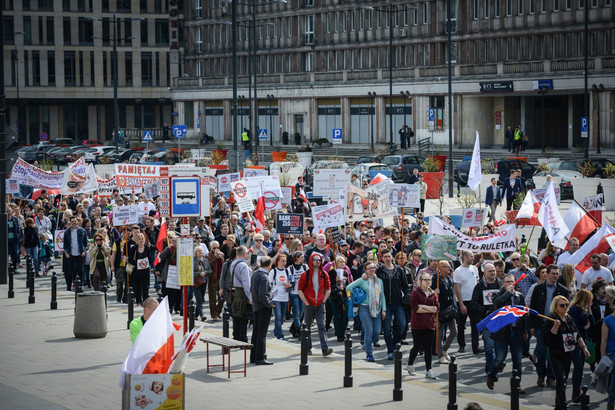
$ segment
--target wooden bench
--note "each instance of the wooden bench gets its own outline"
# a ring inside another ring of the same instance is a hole
[[[207,372],[209,373],[211,367],[222,367],[225,371],[225,356],[228,352],[228,363],[226,367],[228,368],[228,378],[230,378],[231,373],[243,373],[245,378],[247,374],[247,349],[251,349],[253,345],[248,343],[220,336],[209,336],[205,335],[199,339],[207,344]],[[231,371],[231,349],[243,349],[244,353],[244,365],[243,370]],[[222,364],[216,365],[210,365],[209,354],[209,343],[222,347]]]

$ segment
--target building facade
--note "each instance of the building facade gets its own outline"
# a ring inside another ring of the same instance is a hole
[[[448,144],[448,128],[452,126],[455,146],[471,146],[478,130],[483,145],[503,145],[506,127],[521,125],[529,137],[529,147],[549,147],[566,148],[581,147],[581,117],[588,115],[590,146],[615,147],[615,15],[611,0],[451,0],[452,119],[448,117],[447,2],[443,0],[416,1],[288,0],[285,4],[264,0],[246,0],[237,4],[237,25],[232,27],[232,4],[218,0],[189,0],[185,7],[185,76],[173,80],[172,99],[178,114],[175,122],[188,125],[189,134],[207,134],[217,140],[232,140],[232,74],[237,69],[239,128],[267,129],[275,145],[281,144],[283,133],[300,134],[303,143],[331,137],[333,129],[342,129],[344,143],[388,142],[391,136],[399,143],[398,130],[407,123],[419,139],[431,136],[436,144]],[[588,105],[585,109],[585,20],[587,16]],[[252,75],[256,71],[258,110],[250,102],[254,96]],[[232,60],[232,31],[236,30],[237,62]],[[391,102],[389,83],[391,70],[393,82]],[[392,107],[393,127],[389,126]]]
[[[160,134],[164,124],[172,122],[172,106],[169,88],[181,69],[182,37],[180,27],[183,12],[178,1],[150,0],[61,0],[0,0],[3,9],[2,26],[4,42],[3,52],[5,89],[7,97],[7,123],[19,133],[21,143],[36,143],[43,131],[52,139],[63,137],[79,140],[92,139],[111,140],[114,128],[114,85],[117,85],[119,128],[124,129],[148,129]],[[117,84],[114,72],[115,55],[117,55]]]

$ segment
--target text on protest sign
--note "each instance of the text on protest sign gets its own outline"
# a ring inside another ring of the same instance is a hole
[[[433,235],[453,235],[457,237],[457,250],[471,250],[475,252],[489,252],[512,251],[516,251],[516,242],[515,238],[516,230],[514,225],[506,225],[500,228],[500,230],[494,234],[480,237],[469,237],[450,225],[435,216],[429,217],[429,229],[428,234]]]
[[[344,219],[342,206],[339,204],[329,204],[331,205],[316,206],[312,208],[312,213],[314,224],[314,230],[317,232],[321,230],[325,230],[326,228],[344,225]]]
[[[231,173],[220,175],[218,177],[218,192],[227,192],[231,191],[231,183],[234,182],[238,181],[240,178],[240,174],[241,173],[237,172],[235,173]]]
[[[276,216],[276,233],[281,234],[302,235],[304,231],[304,214],[277,213]]]
[[[129,205],[127,206],[119,206],[113,208],[113,226],[123,226],[136,224],[139,222],[138,215],[138,205]]]
[[[397,209],[390,206],[388,199],[388,185],[393,182],[386,180],[375,185],[371,185],[367,190],[363,190],[352,185],[347,185],[346,204],[346,221],[359,221],[369,219],[385,218],[397,215]]]
[[[243,178],[241,180],[231,183],[232,189],[235,195],[235,199],[238,206],[240,212],[249,212],[255,209],[251,196],[246,186],[246,182]]]
[[[388,184],[388,192],[389,204],[393,207],[401,207],[420,208],[420,186],[413,184]]]
[[[315,169],[313,176],[313,192],[315,196],[322,196],[332,198],[337,198],[340,189],[345,189],[348,184],[350,183],[351,173],[350,169]]]
[[[475,227],[481,227],[484,219],[485,209],[479,208],[471,208],[469,209],[464,209],[463,212],[462,224],[461,226],[462,228]]]

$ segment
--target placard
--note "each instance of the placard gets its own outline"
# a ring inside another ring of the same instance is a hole
[[[467,249],[476,252],[495,252],[516,251],[516,239],[515,241],[516,230],[514,224],[501,226],[497,233],[491,235],[476,237],[469,237],[450,225],[435,216],[429,217],[429,227],[428,234],[433,235],[453,235],[457,237],[457,249],[462,250]]]
[[[246,179],[254,177],[262,176],[266,176],[267,175],[267,171],[263,169],[245,168],[243,172],[243,178]]]
[[[255,209],[251,196],[247,189],[245,180],[241,178],[241,180],[231,183],[232,189],[235,194],[235,199],[238,206],[240,212],[249,212]]]
[[[481,227],[483,223],[485,213],[485,209],[479,208],[472,208],[470,209],[464,209],[463,214],[461,227],[464,228],[477,227]]]
[[[292,193],[292,187],[281,187],[282,196],[281,201],[282,204],[291,204],[292,198],[293,200]]]
[[[388,184],[388,197],[390,206],[395,207],[399,207],[420,208],[420,186],[413,184]]]
[[[278,177],[277,175],[272,175],[270,176],[264,176],[252,177],[248,179],[245,179],[247,189],[252,199],[257,199],[261,195],[267,193],[271,194],[265,196],[270,198],[275,197],[282,197],[282,193]],[[268,210],[276,209],[280,209],[279,198],[277,207],[271,207],[271,204],[265,204]]]
[[[182,374],[170,374],[152,374],[130,375],[129,398],[129,405],[121,408],[134,410],[151,409],[180,410],[184,408],[185,396],[185,376]]]
[[[129,225],[138,224],[139,220],[138,215],[138,205],[129,205],[127,206],[119,206],[112,208],[113,212],[113,226],[124,226]]]
[[[108,197],[112,196],[114,188],[115,189],[117,189],[117,186],[115,176],[111,177],[113,178],[107,179],[99,179],[97,176],[98,190],[98,195],[100,196],[104,196]]]
[[[534,189],[533,191],[536,198],[538,201],[542,202],[545,195],[547,191],[547,189]],[[553,185],[554,190],[557,204],[560,205],[561,197],[561,193],[560,186]]]
[[[397,209],[390,206],[388,195],[388,185],[392,183],[389,179],[375,185],[371,185],[366,191],[351,185],[347,185],[346,216],[346,221],[359,221],[368,219],[385,218],[392,217],[397,215]]]
[[[54,233],[54,241],[55,251],[60,253],[64,251],[64,236],[65,230],[56,230]]]
[[[167,275],[166,288],[176,289],[180,289],[177,271],[177,267],[169,264],[168,269]]]
[[[324,196],[332,198],[337,198],[339,194],[339,189],[345,189],[350,184],[351,174],[351,169],[315,169],[313,176],[313,192],[315,196]]]
[[[330,237],[332,242],[335,243],[339,243],[342,239],[340,231],[338,227],[333,227],[331,228],[330,229]]]
[[[121,188],[140,188],[161,178],[160,172],[161,166],[157,165],[125,164],[115,164],[115,173],[117,186]]]
[[[231,173],[220,175],[218,177],[218,192],[227,192],[231,191],[231,183],[234,182],[238,181],[240,178],[240,174],[241,173],[237,172],[235,173]]]
[[[276,216],[276,233],[281,234],[302,235],[304,231],[304,214],[286,213],[277,213]]]
[[[193,268],[194,246],[192,237],[180,237],[178,239],[177,260],[179,272],[179,282],[180,286],[193,286]]]
[[[423,235],[421,241],[421,252],[422,250],[421,259],[424,260],[446,260],[453,261],[457,260],[457,237],[453,235]]]
[[[190,234],[190,224],[180,224],[180,235],[183,236],[189,236]]]
[[[314,225],[314,229],[316,232],[323,231],[329,227],[342,226],[344,223],[343,207],[339,204],[330,204],[328,205],[318,206],[312,207],[312,214]]]
[[[6,179],[6,193],[8,194],[12,194],[19,193],[19,184],[18,180],[14,178],[9,178],[11,179]]]
[[[145,185],[144,184],[143,190],[146,197],[146,198],[151,199],[160,196],[161,188],[161,181],[159,180],[152,183]]]

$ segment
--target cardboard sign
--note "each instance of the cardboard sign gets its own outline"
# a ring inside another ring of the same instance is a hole
[[[461,228],[477,227],[481,227],[482,226],[485,214],[485,209],[479,208],[473,208],[469,209],[464,209],[463,212],[462,223]]]
[[[413,184],[388,184],[388,197],[390,206],[395,207],[401,207],[420,208],[420,186]]]
[[[291,204],[292,198],[293,200],[292,193],[292,187],[281,187],[282,194],[281,203],[284,204]]]
[[[252,199],[257,199],[261,195],[267,192],[271,192],[273,196],[281,197],[282,193],[278,177],[276,174],[271,176],[264,176],[252,177],[248,179],[245,179],[247,189]],[[270,209],[275,209],[273,208],[267,208]]]
[[[126,206],[119,206],[113,208],[113,226],[123,226],[137,224],[139,221],[138,215],[139,213],[137,205],[130,205]]]
[[[431,235],[453,235],[457,237],[457,250],[469,249],[475,252],[495,252],[516,251],[516,239],[515,241],[516,230],[514,224],[501,227],[497,233],[491,235],[478,237],[469,237],[450,225],[435,216],[429,217],[429,229],[428,233]]]
[[[340,231],[338,227],[331,227],[330,230],[331,241],[334,243],[339,243],[342,239]]]
[[[55,251],[59,252],[63,252],[64,250],[64,236],[65,230],[56,230],[54,234],[54,239]]]
[[[457,237],[453,235],[423,235],[421,242],[421,252],[422,250],[421,259],[424,260],[448,260],[452,261],[457,260]]]
[[[312,213],[314,224],[314,230],[317,232],[324,231],[326,228],[340,226],[344,225],[344,218],[342,205],[338,204],[329,204],[331,205],[316,206],[312,208]]]
[[[172,265],[169,265],[167,275],[166,288],[177,289],[181,289],[179,284],[179,280],[177,271],[177,267]]]
[[[177,259],[179,274],[179,286],[193,286],[193,266],[194,246],[192,237],[180,237],[178,240]]]
[[[104,196],[108,197],[112,196],[113,192],[113,190],[117,188],[117,186],[115,176],[111,178],[106,180],[97,178],[98,188],[98,193],[100,196]]]
[[[6,179],[6,193],[8,194],[12,194],[19,193],[19,184],[18,180],[14,178],[9,178],[11,179]]]
[[[241,180],[231,183],[232,189],[235,194],[235,199],[238,206],[240,212],[249,212],[255,209],[250,193],[248,191],[246,182],[243,178]]]
[[[315,169],[313,176],[313,192],[315,196],[323,196],[331,198],[337,198],[339,194],[339,189],[345,189],[350,182],[351,176],[351,169]]]
[[[284,213],[277,213],[276,216],[276,233],[281,234],[302,235],[304,231],[304,214]]]
[[[263,169],[262,169],[245,168],[243,172],[243,178],[246,179],[254,177],[262,176],[266,176],[267,175],[267,171]]]
[[[234,182],[238,181],[240,178],[240,174],[241,173],[238,172],[234,173],[225,174],[218,176],[218,192],[227,192],[231,191],[231,183]]]
[[[155,197],[160,196],[161,188],[161,181],[159,180],[152,183],[148,184],[143,187],[144,195],[145,193],[146,198],[151,199]]]
[[[388,195],[388,187],[392,182],[388,179],[364,190],[351,185],[347,185],[346,218],[347,221],[359,221],[368,219],[385,218],[396,216],[398,210],[390,205]]]

